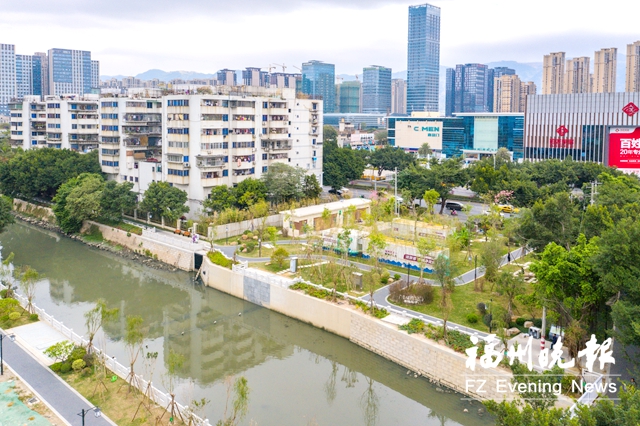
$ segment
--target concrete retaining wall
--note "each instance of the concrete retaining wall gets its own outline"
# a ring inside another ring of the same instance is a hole
[[[18,199],[13,199],[13,209],[21,213],[39,218],[39,219],[47,221],[54,224],[56,223],[56,218],[51,208],[37,205]]]
[[[409,369],[431,378],[451,388],[476,399],[494,399],[499,401],[505,398],[514,398],[512,393],[497,393],[496,383],[498,379],[510,383],[512,373],[501,369],[484,369],[477,363],[475,373],[466,368],[466,356],[421,336],[408,334],[398,329],[397,325],[378,320],[359,311],[346,303],[338,305],[287,288],[294,281],[256,270],[237,267],[234,271],[215,265],[205,258],[203,269],[203,280],[208,286],[326,330],[350,340],[354,343]],[[467,392],[467,380],[472,381]],[[482,380],[486,381],[478,393]]]
[[[255,228],[261,219],[252,220],[247,220],[226,225],[219,225],[214,228],[216,240],[217,239],[227,238],[227,225],[229,229],[228,236],[231,237],[241,235],[244,231],[252,229],[252,222]],[[280,214],[268,216],[266,222],[266,226],[282,227],[282,219]]]
[[[190,271],[194,269],[194,256],[193,252],[142,236],[132,233],[127,237],[127,232],[110,226],[90,221],[85,221],[81,230],[84,234],[91,226],[97,226],[105,240],[118,244],[131,250],[144,253],[148,249],[152,254],[157,255],[158,260],[173,266],[181,270]]]

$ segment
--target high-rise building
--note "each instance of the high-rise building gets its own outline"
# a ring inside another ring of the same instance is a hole
[[[363,113],[391,113],[391,77],[392,69],[381,66],[374,65],[363,69],[362,96],[363,97],[362,110]]]
[[[235,70],[224,69],[217,72],[217,81],[219,85],[232,86],[237,86],[237,78]]]
[[[91,60],[91,89],[97,90],[99,94],[100,82],[100,72],[99,61],[95,60]]]
[[[521,83],[520,78],[516,75],[510,75],[506,74],[494,80],[494,99],[493,112],[500,113],[523,112],[520,111],[521,103]]]
[[[563,85],[564,93],[570,94],[579,93],[590,93],[591,86],[590,63],[590,57],[577,57],[566,61],[566,69],[564,83]]]
[[[32,68],[32,95],[44,95],[42,86],[43,80],[42,57],[38,55],[31,56]]]
[[[33,94],[33,60],[31,55],[25,55],[15,54],[16,78],[16,96],[19,98],[24,98],[24,96]]]
[[[526,112],[526,104],[527,96],[536,95],[537,89],[535,83],[531,82],[521,82],[520,101],[520,112]]]
[[[516,75],[516,71],[513,69],[506,67],[495,67],[494,69],[493,67],[494,77],[496,79],[504,75]]]
[[[33,93],[36,95],[49,95],[49,66],[47,53],[41,52],[36,52],[34,54],[34,69],[39,63],[40,69],[40,84],[34,83],[34,91],[40,86],[40,93]],[[36,78],[37,72],[35,68],[34,70],[34,78]]]
[[[261,69],[256,67],[248,67],[242,71],[243,83],[245,86],[262,87],[268,87],[270,81],[268,72],[264,71],[261,71]]]
[[[337,94],[339,106],[339,113],[361,113],[360,103],[362,87],[360,81],[345,81],[338,85],[338,90]]]
[[[446,69],[445,94],[445,116],[449,117],[453,116],[454,108],[455,86],[455,69],[451,68]]]
[[[391,92],[392,101],[391,106],[391,113],[398,114],[406,114],[406,101],[407,87],[405,79],[392,79]]]
[[[79,95],[91,93],[92,85],[92,69],[91,52],[87,51],[54,48],[49,50],[48,54],[49,64],[49,87],[51,94],[55,95],[70,94],[77,94]]]
[[[440,42],[440,8],[428,4],[409,6],[408,45],[407,88],[407,112],[429,111],[438,112],[439,88]]]
[[[270,74],[270,87],[279,88],[291,88],[296,89],[297,92],[301,90],[302,75],[295,73],[289,73],[278,72]]]
[[[309,95],[313,99],[323,99],[323,113],[334,112],[336,108],[335,89],[335,65],[315,60],[310,61],[302,64],[302,93]]]
[[[640,40],[628,45],[627,44],[626,67],[625,92],[640,92]]]
[[[11,44],[0,44],[0,115],[9,116],[9,109],[8,105],[11,100],[16,97],[17,93],[16,80],[16,63],[15,46]]]
[[[594,68],[592,90],[593,93],[612,93],[616,92],[617,53],[617,48],[604,48],[595,52],[594,63]]]
[[[447,104],[451,110],[450,113],[481,112],[491,112],[493,109],[493,70],[488,68],[488,66],[483,64],[465,64],[463,65],[457,65],[455,71],[448,71],[447,75],[448,79],[448,83],[454,83],[447,86]]]
[[[543,71],[542,94],[560,94],[564,93],[563,87],[564,83],[565,52],[556,52],[544,56],[543,61]]]

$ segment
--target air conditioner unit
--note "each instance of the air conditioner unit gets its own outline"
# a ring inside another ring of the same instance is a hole
[[[183,163],[184,168],[190,168],[190,163]]]
[[[254,161],[253,160],[252,165],[256,165],[256,162]]]
[[[252,148],[252,152],[256,152],[256,148]]]

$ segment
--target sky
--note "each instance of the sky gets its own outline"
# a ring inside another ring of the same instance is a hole
[[[379,65],[390,67],[396,72],[407,69],[408,5],[420,3],[395,0],[129,0],[0,0],[0,43],[16,44],[16,53],[29,54],[54,48],[90,50],[93,58],[101,61],[101,75],[135,75],[155,67],[167,71],[181,70],[211,73],[223,68],[240,69],[250,66],[268,69],[271,64],[285,64],[287,72],[297,72],[303,62],[314,59],[336,64],[336,74],[360,74],[364,66]],[[441,8],[441,65],[452,66],[458,63],[484,63],[505,60],[524,62],[541,62],[543,54],[564,50],[568,57],[591,56],[602,47],[615,47],[623,54],[626,45],[640,39],[637,25],[640,3],[636,0],[611,0],[591,3],[577,0],[434,0],[429,3]]]

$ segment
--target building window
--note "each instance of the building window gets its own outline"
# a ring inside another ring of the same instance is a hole
[[[178,99],[176,100],[168,100],[168,106],[189,106],[189,102],[188,100]]]

